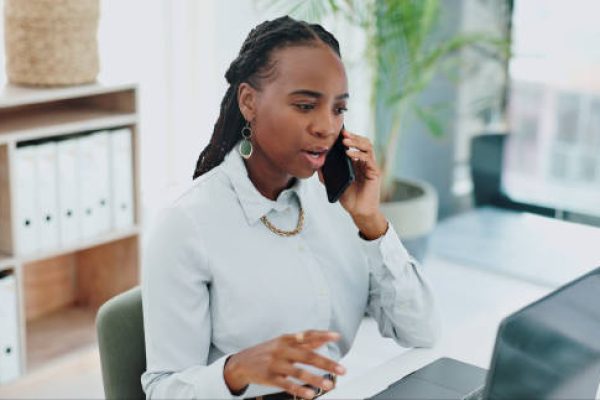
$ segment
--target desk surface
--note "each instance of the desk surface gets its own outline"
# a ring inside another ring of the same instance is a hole
[[[510,211],[492,207],[483,207],[478,209],[446,219],[438,224],[432,237],[431,251],[437,255],[461,265],[477,267],[501,274],[516,277],[537,284],[555,288],[582,275],[600,265],[600,228],[560,220],[522,212]]]
[[[533,284],[507,276],[503,276],[481,270],[461,266],[438,257],[431,257],[424,263],[424,268],[435,289],[442,325],[442,334],[437,345],[431,349],[403,349],[388,339],[374,340],[372,335],[369,343],[360,343],[361,331],[351,351],[341,362],[349,370],[346,375],[340,377],[337,388],[320,398],[362,398],[371,396],[379,392],[398,379],[442,356],[447,356],[488,368],[492,353],[497,328],[502,318],[550,292],[552,288]],[[377,329],[373,322],[366,320],[361,329],[369,330]],[[362,360],[363,365],[358,365],[356,359]]]
[[[423,265],[424,270],[433,285],[442,322],[442,333],[436,346],[431,349],[404,349],[389,339],[381,338],[374,320],[364,319],[352,349],[341,362],[349,372],[339,378],[337,388],[321,398],[365,398],[380,392],[393,382],[442,356],[449,356],[488,369],[491,358],[498,326],[504,317],[547,294],[556,288],[600,265],[600,229],[539,216],[491,208],[482,208],[449,219],[440,223],[434,233],[430,254]]]

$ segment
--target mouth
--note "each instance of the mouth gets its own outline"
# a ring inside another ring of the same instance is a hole
[[[324,163],[326,155],[329,149],[324,147],[319,147],[317,148],[313,148],[302,150],[302,152],[306,159],[309,163],[313,169],[317,169],[321,168]]]
[[[313,157],[317,158],[323,154],[326,154],[328,150],[327,148],[321,148],[317,149],[305,150],[302,151]]]

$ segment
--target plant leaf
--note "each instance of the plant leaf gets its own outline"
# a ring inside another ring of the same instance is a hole
[[[430,132],[433,136],[438,138],[442,137],[444,132],[443,127],[440,120],[436,115],[436,114],[428,110],[424,107],[413,104],[412,108],[418,117],[426,126]]]

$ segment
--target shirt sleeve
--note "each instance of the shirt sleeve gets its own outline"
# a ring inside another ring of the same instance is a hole
[[[209,303],[209,290],[211,279],[206,253],[193,220],[183,210],[173,207],[161,212],[144,242],[142,260],[142,294],[147,364],[147,370],[142,376],[142,385],[148,399],[163,398],[192,398],[203,399],[242,398],[232,394],[226,385],[223,374],[225,361],[230,354],[225,355],[211,363],[207,363],[211,339],[211,319]]]
[[[406,347],[429,347],[433,345],[439,332],[439,318],[435,310],[434,299],[431,287],[416,260],[410,256],[398,237],[392,225],[390,223],[388,230],[382,237],[371,241],[360,239],[369,265],[369,296],[367,306],[367,313],[377,321],[379,331],[382,336],[392,338],[399,344]]]

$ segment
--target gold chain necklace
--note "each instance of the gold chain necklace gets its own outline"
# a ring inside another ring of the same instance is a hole
[[[293,236],[299,234],[303,228],[304,218],[304,212],[302,207],[300,205],[299,212],[299,216],[297,225],[295,229],[291,231],[285,231],[278,228],[271,224],[271,222],[267,219],[266,215],[260,218],[261,222],[270,230],[274,233],[280,236],[287,237]]]

